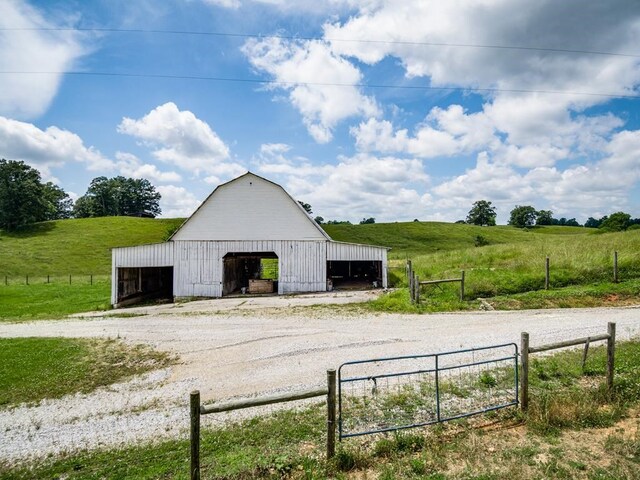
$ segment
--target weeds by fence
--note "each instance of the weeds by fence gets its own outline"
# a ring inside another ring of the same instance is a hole
[[[482,260],[468,259],[457,259],[457,265],[467,267],[458,278],[450,274],[456,270],[448,265],[440,265],[446,269],[431,271],[434,267],[421,265],[419,261],[406,260],[401,281],[399,277],[400,267],[394,266],[393,277],[397,285],[406,285],[409,291],[411,302],[416,304],[420,303],[421,287],[432,286],[439,288],[442,283],[460,282],[460,301],[464,300],[467,294],[472,297],[490,297],[502,294],[511,294],[576,285],[595,282],[608,282],[618,283],[622,280],[637,278],[640,274],[635,270],[628,270],[631,259],[627,258],[622,275],[619,266],[619,252],[615,250],[607,266],[599,265],[578,264],[569,269],[559,259],[554,265],[554,257],[550,255],[543,257],[535,268],[531,269],[531,258],[519,259],[510,267],[492,266],[492,260],[485,267]],[[523,268],[522,262],[527,262],[527,267]],[[577,278],[576,271],[581,273]],[[390,283],[392,277],[390,272]]]
[[[521,334],[521,354],[522,358],[521,363],[520,388],[521,407],[524,412],[528,409],[529,373],[529,354],[585,344],[582,363],[583,369],[588,354],[588,350],[591,342],[602,341],[607,341],[607,360],[606,381],[609,394],[613,388],[615,353],[615,340],[616,324],[609,321],[607,334],[605,334],[570,340],[534,347],[530,347],[529,342],[529,335],[526,331]]]
[[[327,460],[335,456],[336,420],[336,371],[331,369],[327,371],[327,387],[307,390],[292,393],[231,401],[219,404],[201,405],[199,391],[192,392],[190,398],[190,450],[191,454],[190,461],[190,480],[200,480],[200,417],[204,415],[279,403],[283,403],[325,396],[327,403]]]

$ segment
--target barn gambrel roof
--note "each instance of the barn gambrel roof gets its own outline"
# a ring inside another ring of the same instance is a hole
[[[329,236],[313,219],[296,200],[289,195],[280,185],[248,171],[239,177],[218,186],[213,191],[171,237],[170,240],[218,240],[332,240]]]

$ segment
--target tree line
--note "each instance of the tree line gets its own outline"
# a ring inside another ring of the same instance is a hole
[[[574,226],[582,226],[575,218],[554,218],[552,210],[537,210],[531,205],[517,205],[511,210],[508,224],[518,228],[545,225]],[[615,212],[610,215],[606,215],[598,219],[590,216],[583,226],[588,228],[598,228],[608,231],[623,231],[629,229],[640,229],[640,218],[631,218],[630,214],[623,212]],[[495,226],[497,213],[491,202],[486,200],[479,200],[474,203],[465,221],[459,222],[483,226]]]
[[[108,216],[131,216],[154,217],[162,213],[159,204],[161,196],[148,180],[128,178],[121,176],[110,178],[102,176],[93,179],[84,195],[80,197],[74,202],[62,188],[51,182],[42,182],[40,172],[21,161],[0,159],[0,228],[9,231],[37,222],[51,220]]]

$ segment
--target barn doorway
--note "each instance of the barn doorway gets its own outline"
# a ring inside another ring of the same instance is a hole
[[[382,287],[382,261],[327,261],[327,278],[332,289],[351,289],[355,290]]]
[[[278,292],[279,262],[277,255],[273,252],[229,252],[223,258],[223,296],[251,294],[272,294]]]
[[[173,301],[173,267],[138,267],[136,268],[118,268],[117,273],[118,277],[117,298],[117,306],[123,306],[141,302],[147,300],[155,300],[159,299]]]

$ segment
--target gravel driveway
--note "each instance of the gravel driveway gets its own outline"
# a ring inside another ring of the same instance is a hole
[[[85,395],[76,395],[30,407],[24,406],[0,411],[0,460],[12,462],[43,457],[49,454],[104,445],[116,445],[149,439],[186,434],[189,390],[199,389],[205,401],[292,389],[324,383],[326,368],[336,368],[343,361],[405,354],[430,353],[500,343],[519,342],[520,332],[529,331],[532,345],[606,332],[607,321],[617,322],[617,338],[624,339],[640,335],[640,309],[636,307],[505,312],[479,312],[421,315],[377,314],[356,315],[326,308],[297,310],[267,309],[258,304],[255,310],[230,309],[222,313],[208,314],[162,312],[158,315],[148,309],[142,317],[76,319],[15,324],[0,324],[0,337],[47,336],[120,338],[133,343],[144,343],[179,354],[181,363],[169,369]],[[253,414],[246,411],[204,417],[206,424]],[[198,305],[190,305],[191,311],[198,311]]]

